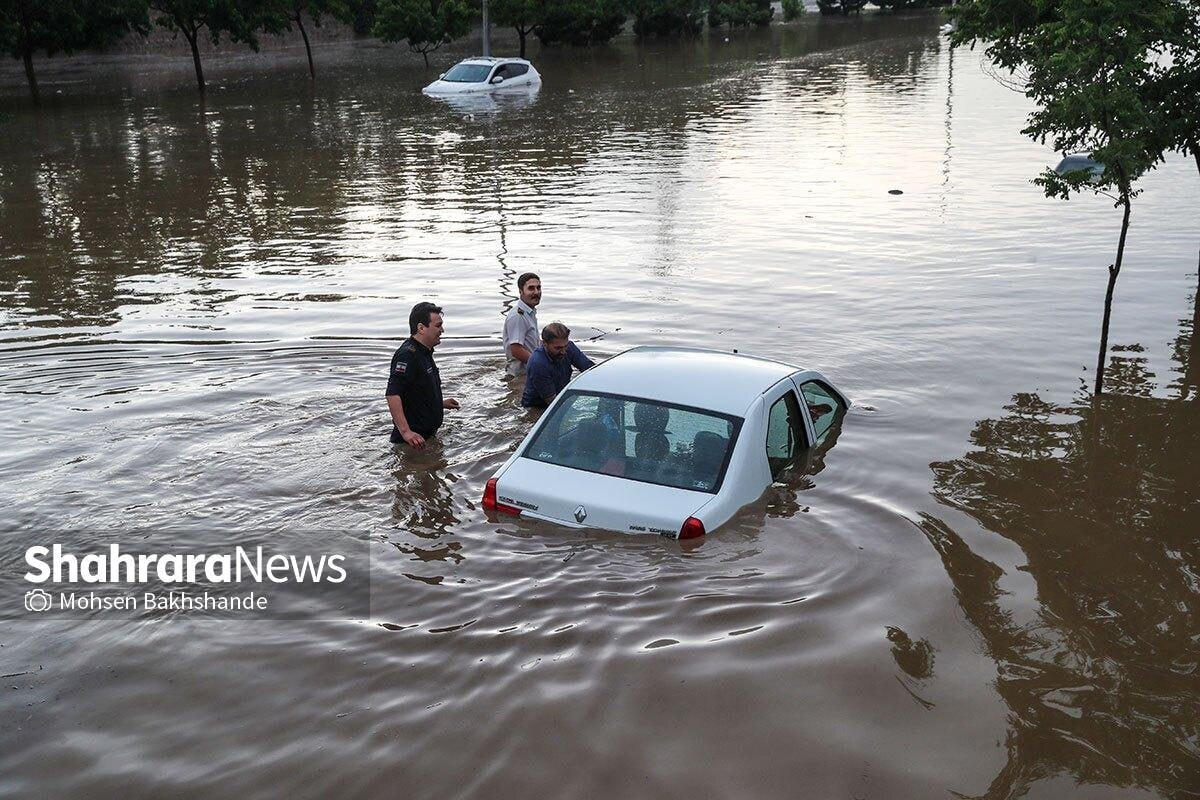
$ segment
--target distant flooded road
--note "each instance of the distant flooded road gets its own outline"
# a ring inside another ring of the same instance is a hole
[[[209,59],[210,97],[197,99],[186,59],[81,60],[41,73],[46,109],[30,111],[17,61],[0,71],[0,491],[10,529],[45,530],[81,546],[121,534],[152,542],[185,530],[226,544],[237,531],[368,536],[373,540],[372,618],[346,621],[27,621],[0,626],[0,795],[294,797],[1200,798],[1200,353],[1195,334],[1200,180],[1191,161],[1174,157],[1142,182],[1114,307],[1112,397],[1095,408],[1086,399],[1119,217],[1106,198],[1049,201],[1028,181],[1057,156],[1020,135],[1028,101],[991,78],[976,53],[948,51],[937,14],[821,20],[688,41],[530,52],[546,82],[538,94],[447,105],[419,95],[431,75],[371,41],[318,49],[318,82],[310,89],[299,54]],[[542,321],[564,320],[595,359],[641,344],[701,345],[770,356],[822,370],[855,401],[835,445],[804,477],[778,486],[698,546],[518,521],[487,522],[478,503],[484,483],[532,424],[502,373],[500,327],[522,271],[543,277]],[[447,335],[437,355],[447,393],[463,403],[422,454],[393,452],[383,393],[390,354],[405,336],[408,308],[425,298],[445,306]]]

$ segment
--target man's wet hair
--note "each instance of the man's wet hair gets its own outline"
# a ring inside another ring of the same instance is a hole
[[[519,291],[523,291],[527,282],[535,279],[540,281],[540,277],[535,273],[527,272],[518,277],[517,283]]]
[[[409,321],[410,334],[414,335],[417,333],[419,325],[423,324],[427,326],[431,324],[431,316],[434,314],[442,314],[442,308],[431,302],[424,301],[416,304],[410,312]]]
[[[563,323],[555,321],[543,327],[541,334],[542,341],[547,343],[552,341],[569,338],[570,330]]]

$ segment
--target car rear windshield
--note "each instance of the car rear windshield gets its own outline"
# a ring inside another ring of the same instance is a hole
[[[602,393],[569,391],[552,410],[523,454],[527,458],[566,467],[639,481],[714,494],[720,487],[742,419],[694,408]]]
[[[452,82],[475,83],[480,83],[485,81],[491,69],[491,65],[467,64],[458,64],[453,67],[443,76],[442,80]]]

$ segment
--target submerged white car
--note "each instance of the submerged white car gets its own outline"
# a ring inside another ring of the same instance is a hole
[[[488,92],[504,89],[539,86],[541,82],[540,75],[528,60],[516,58],[476,57],[463,60],[423,89],[424,93],[437,95]]]
[[[697,538],[727,522],[741,507],[756,500],[788,466],[802,459],[808,448],[819,445],[850,404],[821,374],[775,361],[723,352],[687,348],[639,347],[625,352],[577,376],[550,406],[514,453],[487,483],[482,502],[486,512],[521,515],[573,527],[593,527],[628,533],[650,533],[677,539]]]

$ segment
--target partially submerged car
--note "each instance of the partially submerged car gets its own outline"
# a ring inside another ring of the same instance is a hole
[[[422,90],[425,94],[438,95],[489,92],[506,89],[540,86],[541,76],[529,61],[519,58],[473,57],[461,61]]]
[[[699,537],[728,521],[741,507],[756,500],[788,466],[802,460],[807,449],[820,444],[850,404],[820,373],[775,361],[730,353],[689,348],[639,347],[623,353],[577,376],[553,402],[510,458],[486,484],[482,502],[486,512],[522,515],[573,527],[593,527],[628,533],[650,533],[682,539]]]

